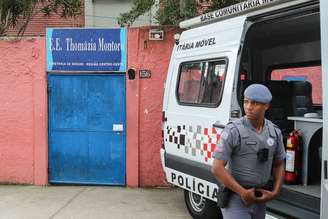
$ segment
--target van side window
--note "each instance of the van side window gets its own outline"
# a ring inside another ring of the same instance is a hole
[[[201,105],[205,106],[214,107],[218,106],[222,95],[223,89],[223,84],[225,76],[226,68],[226,60],[214,60],[212,61],[203,61],[188,63],[183,63],[180,68],[179,81],[177,89],[177,98],[180,104],[195,105]]]

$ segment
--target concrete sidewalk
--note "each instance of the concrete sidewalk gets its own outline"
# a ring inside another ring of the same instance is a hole
[[[12,185],[0,185],[0,218],[7,219],[26,218],[41,219],[52,218],[56,219],[63,218],[86,218],[99,219],[103,218],[128,219],[172,219],[191,219],[184,204],[183,195],[183,191],[179,189],[150,189],[118,187],[90,186],[45,186],[47,187]]]
[[[0,219],[58,219],[76,219],[137,219],[191,219],[184,202],[183,195],[183,190],[176,188],[134,188],[103,186],[44,186],[44,187],[28,185],[0,185]],[[276,217],[271,217],[267,215],[266,219],[276,219]]]

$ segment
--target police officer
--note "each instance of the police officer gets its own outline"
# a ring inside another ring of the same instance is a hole
[[[276,197],[281,187],[283,180],[285,152],[281,133],[280,129],[264,117],[266,110],[269,108],[272,97],[271,93],[266,86],[259,84],[252,84],[244,92],[244,106],[245,116],[241,118],[229,123],[222,132],[220,140],[216,148],[213,156],[215,157],[212,168],[213,175],[231,191],[229,201],[225,207],[221,209],[224,219],[265,219],[265,214],[266,202]],[[268,183],[271,177],[274,185],[269,188],[265,187]],[[228,169],[224,168],[228,163]]]

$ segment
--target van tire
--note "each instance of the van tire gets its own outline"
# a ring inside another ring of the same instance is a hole
[[[194,219],[207,219],[212,218],[219,219],[223,219],[223,217],[221,213],[221,211],[217,206],[215,202],[207,199],[199,195],[187,190],[184,190],[184,195],[185,203],[190,214]]]

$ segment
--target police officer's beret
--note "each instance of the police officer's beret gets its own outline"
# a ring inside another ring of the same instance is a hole
[[[272,95],[269,89],[265,86],[261,84],[252,84],[245,89],[244,93],[244,97],[257,102],[262,103],[270,103],[272,99]]]

